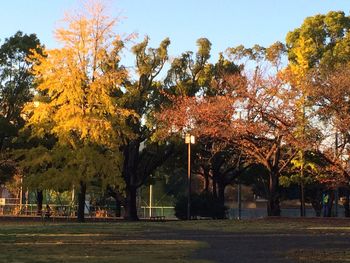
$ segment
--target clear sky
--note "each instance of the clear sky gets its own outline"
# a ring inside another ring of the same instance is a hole
[[[164,37],[170,37],[172,43],[170,49],[171,56],[176,56],[187,50],[195,50],[196,38],[207,37],[213,44],[213,57],[216,58],[218,53],[228,48],[242,44],[248,47],[257,44],[267,46],[278,40],[283,41],[288,31],[300,26],[305,18],[319,13],[324,14],[331,10],[343,10],[348,16],[350,9],[350,0],[239,0],[109,0],[115,14],[125,17],[118,29],[122,32],[128,33],[137,32],[141,40],[146,33],[151,39],[151,45],[156,46]],[[18,30],[28,33],[36,33],[43,44],[50,48],[57,46],[53,36],[53,31],[57,25],[57,21],[63,18],[64,11],[72,9],[78,2],[74,0],[1,0],[0,30],[0,39],[11,36]]]

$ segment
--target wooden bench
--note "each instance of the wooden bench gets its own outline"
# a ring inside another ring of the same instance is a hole
[[[151,216],[150,219],[150,221],[165,221],[165,216]]]

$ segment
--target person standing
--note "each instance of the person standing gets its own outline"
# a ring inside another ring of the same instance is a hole
[[[325,192],[323,195],[322,199],[323,209],[323,217],[329,217],[329,200],[330,200],[328,192]]]

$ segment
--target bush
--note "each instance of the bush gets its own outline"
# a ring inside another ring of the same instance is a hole
[[[222,205],[218,199],[214,197],[211,193],[203,193],[199,194],[191,194],[191,218],[202,217],[207,217],[215,219],[221,219],[225,217],[225,212],[226,208]],[[180,219],[187,219],[187,196],[182,196],[176,201],[175,208],[175,216]]]

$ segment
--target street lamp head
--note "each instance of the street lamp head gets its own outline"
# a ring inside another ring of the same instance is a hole
[[[191,135],[190,138],[190,140],[191,144],[195,144],[195,136]]]
[[[185,135],[185,143],[188,144],[194,144],[195,142],[195,136],[192,135],[188,133]]]

